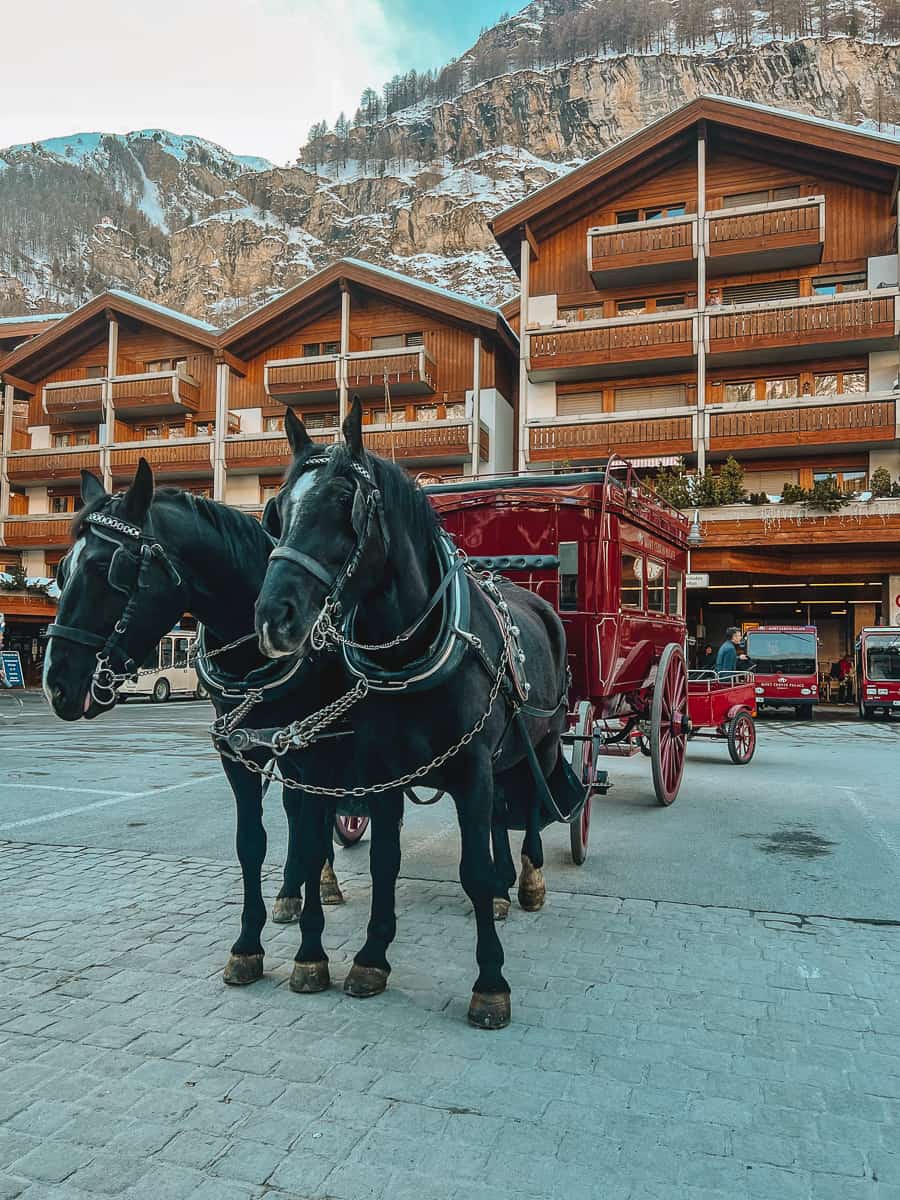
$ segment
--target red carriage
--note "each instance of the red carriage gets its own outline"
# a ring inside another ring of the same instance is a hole
[[[688,680],[685,659],[685,584],[688,524],[684,516],[642,484],[630,464],[612,459],[604,471],[461,481],[426,488],[451,535],[474,562],[542,595],[554,605],[565,627],[571,672],[570,727],[566,736],[571,762],[589,795],[580,816],[570,825],[572,854],[578,864],[585,860],[590,818],[590,793],[607,790],[607,774],[596,767],[599,754],[634,754],[640,736],[646,737],[657,799],[665,806],[675,801],[682,777],[689,729]]]
[[[721,676],[713,671],[700,670],[689,672],[688,698],[691,726],[690,739],[701,737],[726,740],[731,760],[737,765],[746,765],[753,757],[756,746],[756,694],[755,677],[752,672],[736,672]]]

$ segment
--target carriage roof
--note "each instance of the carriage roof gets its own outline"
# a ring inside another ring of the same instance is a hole
[[[608,469],[552,474],[528,474],[468,479],[426,486],[425,490],[440,513],[448,513],[474,507],[494,507],[498,509],[524,506],[549,509],[576,504],[584,509],[589,520],[597,519],[605,513],[615,513],[620,519],[645,529],[682,549],[686,549],[689,523],[685,515],[661,498],[639,478],[631,465],[618,459]]]

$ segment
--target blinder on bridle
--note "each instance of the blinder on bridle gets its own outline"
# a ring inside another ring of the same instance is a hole
[[[98,704],[107,707],[114,703],[117,685],[137,673],[138,664],[127,650],[125,642],[129,624],[134,618],[140,593],[147,588],[147,577],[154,563],[159,564],[178,589],[183,587],[182,577],[163,547],[140,527],[102,512],[93,512],[84,519],[94,534],[115,547],[107,572],[107,582],[111,588],[126,597],[123,610],[110,635],[106,637],[77,627],[53,623],[48,628],[47,635],[97,650],[95,667],[91,680],[91,695]],[[61,591],[68,584],[68,553],[60,562],[57,572],[57,581]],[[118,673],[112,665],[116,659],[120,660]],[[133,547],[113,534],[128,538]]]
[[[341,610],[341,594],[357,568],[371,537],[373,525],[377,524],[385,554],[389,552],[390,540],[381,493],[367,467],[353,460],[351,466],[355,474],[355,490],[351,513],[351,522],[356,540],[354,546],[338,571],[332,571],[317,559],[290,546],[278,545],[271,551],[270,559],[289,561],[320,581],[328,590],[323,609],[311,635],[313,649],[319,649],[317,631],[324,614],[329,617],[339,615]],[[329,454],[311,456],[302,464],[301,473],[310,468],[314,469],[330,464]]]

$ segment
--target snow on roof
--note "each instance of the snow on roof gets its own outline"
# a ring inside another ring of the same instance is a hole
[[[855,134],[896,146],[900,140],[893,134],[878,132],[866,127],[833,120],[801,112],[713,93],[702,93],[699,98],[722,102],[731,106],[745,108],[752,111],[795,119],[824,128]]]
[[[48,322],[56,321],[60,320],[69,315],[68,313],[45,313],[40,314],[36,314],[5,317],[0,318],[0,326],[14,326],[21,323]]]
[[[108,289],[108,294],[119,297],[141,306],[152,312],[192,325],[206,332],[213,333],[219,332],[217,327],[211,324],[178,311],[151,301],[121,289]]]

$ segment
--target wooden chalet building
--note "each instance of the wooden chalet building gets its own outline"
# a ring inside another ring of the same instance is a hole
[[[900,477],[898,238],[897,206],[900,141],[877,134],[734,100],[701,96],[503,212],[492,224],[493,233],[522,280],[518,302],[504,307],[520,333],[519,469],[589,466],[615,451],[652,467],[680,460],[700,471],[732,454],[742,463],[749,492],[780,494],[786,481],[806,486],[831,477],[849,494],[865,496],[875,467]],[[900,505],[897,501],[855,502],[834,516],[814,517],[791,505],[702,511],[704,546],[694,556],[694,570],[713,573],[709,591],[694,598],[695,620],[708,635],[730,621],[822,619],[833,628],[826,650],[843,651],[855,628],[888,614],[900,573]]]
[[[368,446],[413,472],[450,476],[512,469],[518,360],[517,339],[498,310],[357,260],[342,259],[234,324],[219,339],[224,363],[229,371],[227,407],[239,417],[241,431],[227,435],[224,442],[225,500],[239,505],[258,506],[277,488],[287,452],[283,429],[284,408],[289,405],[303,419],[313,438],[325,443],[335,440],[352,396],[361,396]]]

